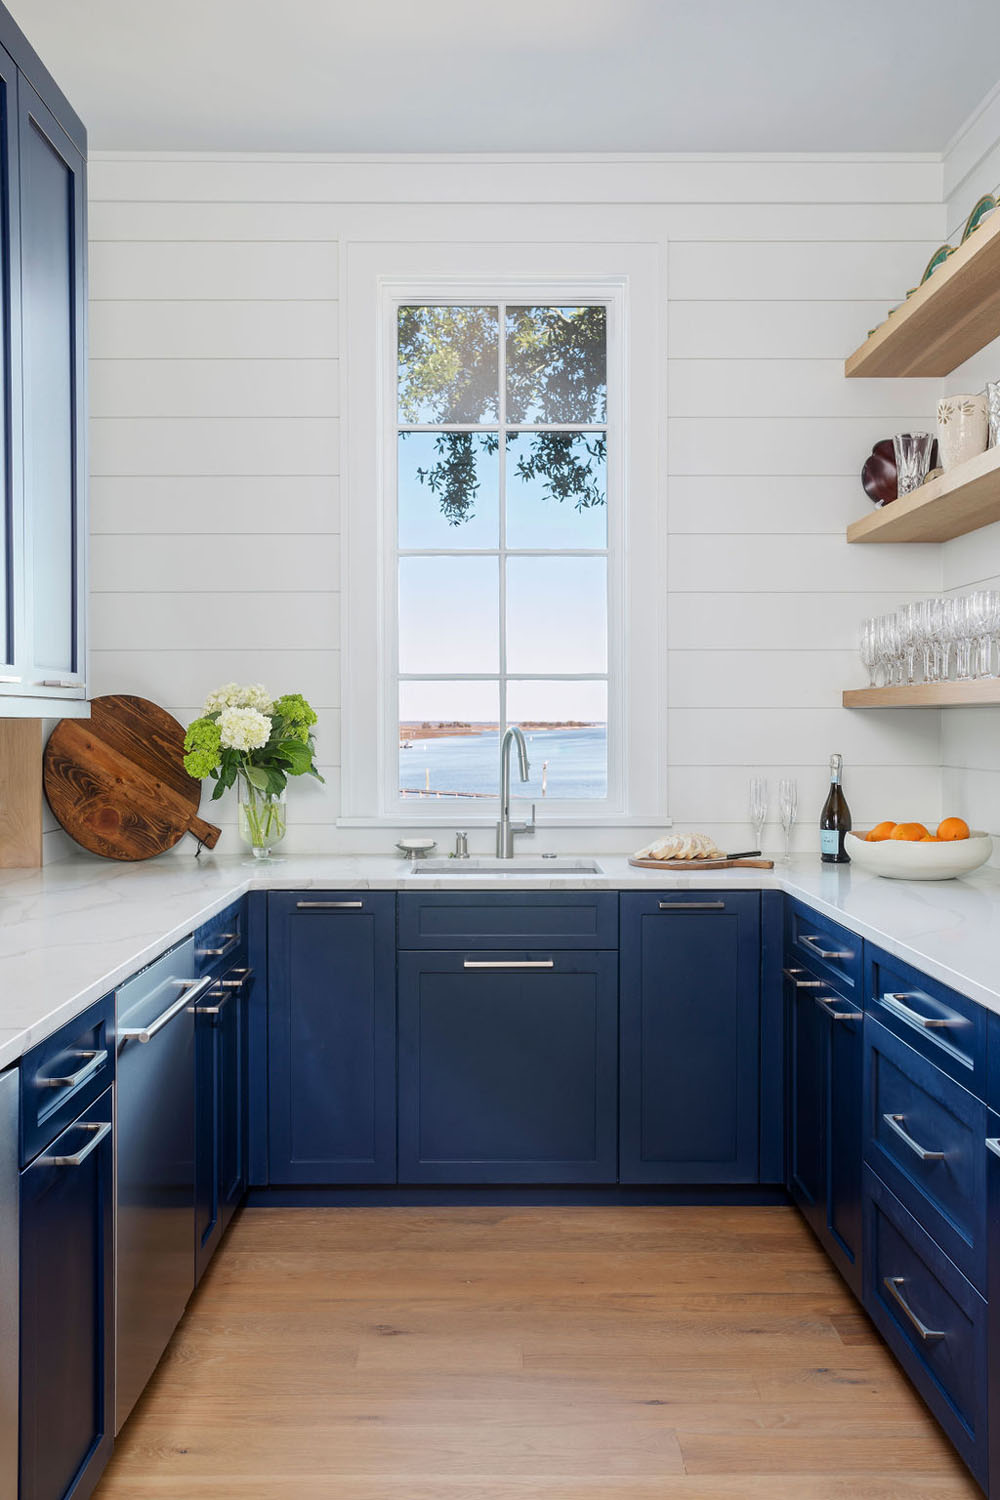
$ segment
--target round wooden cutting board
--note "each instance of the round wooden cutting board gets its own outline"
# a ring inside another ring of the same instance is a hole
[[[126,861],[144,860],[169,850],[188,832],[209,848],[214,848],[222,830],[198,817],[202,784],[188,775],[183,766],[185,730],[169,713],[146,699],[125,695],[109,695],[92,700],[90,719],[61,719],[44,749],[43,771],[45,795],[55,817],[72,839],[88,851],[108,858]]]

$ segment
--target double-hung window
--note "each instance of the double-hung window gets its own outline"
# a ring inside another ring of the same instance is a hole
[[[520,725],[527,741],[531,777],[512,791],[536,805],[539,825],[662,822],[664,815],[664,515],[659,492],[660,362],[659,261],[652,245],[358,245],[345,250],[345,315],[342,702],[342,822],[456,827],[497,819],[499,742],[506,726]]]
[[[609,419],[608,303],[530,305],[499,299],[490,303],[400,303],[396,308],[395,560],[398,691],[398,795],[403,804],[482,803],[496,799],[499,738],[508,724],[520,725],[529,743],[530,781],[516,790],[545,807],[606,802],[617,770],[618,723],[609,719],[609,673],[617,645],[609,628],[609,596],[614,594],[617,427]]]

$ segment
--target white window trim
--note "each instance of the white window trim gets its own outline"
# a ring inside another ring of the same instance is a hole
[[[617,360],[617,411],[608,410],[609,426],[625,436],[609,456],[609,539],[609,800],[539,804],[540,821],[547,827],[661,825],[666,821],[665,750],[665,520],[661,494],[660,434],[663,429],[663,287],[659,246],[644,244],[410,244],[357,242],[346,245],[342,263],[344,309],[342,558],[342,826],[454,827],[458,810],[453,802],[399,801],[397,767],[398,719],[395,628],[395,307],[406,301],[510,300],[609,304],[609,364]],[[487,801],[461,805],[460,821],[471,828],[495,823],[498,806]]]

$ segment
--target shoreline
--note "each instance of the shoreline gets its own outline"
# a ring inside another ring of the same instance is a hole
[[[398,726],[400,743],[448,737],[478,737],[488,734],[497,734],[501,731],[499,723],[488,723],[422,724],[402,723]],[[597,724],[578,721],[555,722],[551,721],[525,721],[518,725],[525,733],[558,731],[567,732],[597,728]]]

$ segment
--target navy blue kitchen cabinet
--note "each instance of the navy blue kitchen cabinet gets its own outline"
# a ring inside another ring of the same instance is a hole
[[[113,1442],[114,1319],[112,1090],[108,1089],[41,1151],[21,1175],[21,1339],[20,1500],[87,1500],[108,1460]]]
[[[268,1178],[270,1185],[376,1184],[395,1181],[395,897],[391,892],[272,892],[268,899]]]
[[[402,952],[399,956],[399,1177],[400,1183],[614,1183],[617,1169],[617,953],[595,950],[546,952],[474,949],[466,952]]]
[[[621,1039],[620,1180],[624,1183],[750,1183],[759,1177],[760,1005],[760,901],[758,892],[667,891],[654,895],[623,893],[621,899]]]
[[[989,1258],[987,1278],[987,1343],[988,1353],[987,1386],[989,1400],[988,1423],[988,1494],[1000,1495],[1000,1115],[992,1107],[987,1113],[985,1150],[986,1155]],[[992,1050],[994,1022],[999,1018],[990,1013],[990,1038]]]
[[[254,976],[245,963],[226,969],[197,1007],[195,1041],[196,1091],[195,1227],[195,1280],[200,1280],[247,1188],[247,1003]]]
[[[798,962],[785,967],[787,1059],[787,1185],[790,1195],[857,1297],[862,1291],[862,1148],[863,1010],[859,1004],[834,988],[820,973]]]

